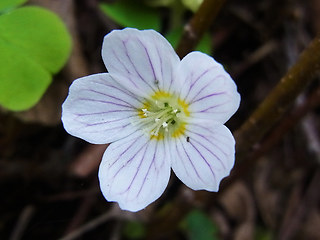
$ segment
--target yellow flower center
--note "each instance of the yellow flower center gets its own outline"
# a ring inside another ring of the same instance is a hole
[[[138,124],[145,130],[146,134],[150,135],[150,139],[162,140],[166,137],[171,137],[176,138],[184,134],[186,129],[187,121],[186,121],[190,114],[188,110],[188,104],[184,101],[173,95],[167,92],[161,91],[157,91],[147,100],[144,103],[141,109],[138,109],[138,115],[140,119]]]

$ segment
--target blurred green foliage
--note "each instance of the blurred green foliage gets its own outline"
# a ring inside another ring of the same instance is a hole
[[[145,3],[151,6],[165,6],[167,7],[179,4],[183,4],[184,7],[194,12],[197,10],[203,1],[204,0],[144,0]]]
[[[4,12],[10,9],[18,6],[28,1],[26,0],[1,0],[0,3],[0,13],[3,12]]]
[[[188,239],[193,240],[218,240],[217,234],[218,230],[217,226],[215,225],[214,224],[212,220],[203,212],[199,210],[192,210],[186,217],[183,221],[181,225],[181,228],[187,233]]]
[[[140,1],[124,0],[119,0],[114,3],[106,4],[108,3],[101,3],[100,6],[101,10],[115,22],[120,25],[126,27],[132,27],[140,29],[153,29],[157,31],[160,31],[161,24],[161,20],[158,12],[156,9],[149,7],[145,5]]]
[[[163,19],[159,13],[157,6],[167,7],[170,11],[171,15],[170,20],[171,20],[167,30],[167,34],[165,36],[174,48],[176,48],[183,32],[183,23],[184,25],[183,13],[192,6],[192,10],[196,10],[201,4],[202,0],[127,0],[119,0],[112,3],[100,3],[100,9],[117,24],[123,27],[131,27],[139,29],[153,29],[160,32],[163,26],[161,24]],[[195,50],[197,50],[206,53],[210,55],[212,52],[212,48],[211,39],[209,34],[205,34]]]
[[[144,239],[144,238],[146,234],[146,228],[144,224],[140,222],[136,221],[128,221],[124,227],[123,232],[124,236],[128,239]]]
[[[198,51],[200,51],[205,53],[209,55],[212,53],[212,46],[210,34],[206,33],[201,40],[198,45],[196,49]],[[180,29],[175,29],[167,33],[166,37],[173,47],[176,48],[178,44],[183,32],[183,28],[178,28]]]
[[[259,240],[271,240],[276,238],[274,237],[272,232],[269,229],[261,227],[262,226],[257,226],[255,230],[255,235],[254,239]]]
[[[28,109],[37,103],[51,82],[52,78],[52,74],[56,73],[63,67],[67,60],[71,50],[71,38],[63,22],[52,12],[43,8],[37,7],[24,7],[15,9],[0,15],[0,104],[10,110],[18,111]]]
[[[198,10],[199,7],[203,1],[204,0],[181,0],[184,5],[188,8],[194,12]]]

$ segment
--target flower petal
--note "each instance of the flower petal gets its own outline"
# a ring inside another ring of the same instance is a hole
[[[235,144],[234,138],[228,128],[223,125],[219,124],[210,125],[206,124],[202,125],[196,124],[191,124],[185,132],[185,136],[175,139],[175,143],[171,145],[171,150],[172,168],[178,178],[189,187],[195,190],[199,190],[218,191],[220,181],[229,174],[234,164]]]
[[[167,186],[170,175],[170,159],[164,141],[151,140],[139,131],[128,137],[113,143],[108,147],[103,157],[99,170],[99,178],[101,190],[103,194],[108,201],[117,201],[122,209],[132,211],[138,211],[144,208],[149,204],[159,198]]]
[[[180,94],[180,98],[189,104],[189,110],[193,115],[194,118],[209,119],[224,123],[233,115],[238,108],[240,103],[240,95],[238,94],[236,86],[233,80],[220,64],[216,62],[213,58],[205,54],[198,52],[192,52],[183,58],[177,71],[177,77],[182,79],[179,81],[184,81],[185,83],[182,88]]]
[[[100,144],[109,143],[129,135],[131,133],[136,130],[130,120],[138,115],[137,107],[142,104],[138,98],[125,89],[109,76],[109,73],[92,75],[75,80],[72,84],[69,90],[69,94],[62,107],[62,121],[67,132],[72,135],[83,139],[91,143]]]
[[[102,57],[109,73],[124,86],[139,95],[146,97],[160,89],[165,91],[169,91],[173,84],[173,76],[174,70],[180,62],[179,58],[172,47],[165,38],[155,31],[153,30],[144,30],[140,31],[136,29],[127,28],[122,30],[113,30],[112,32],[105,36],[102,49]]]

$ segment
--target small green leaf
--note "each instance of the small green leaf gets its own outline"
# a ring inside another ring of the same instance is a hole
[[[276,238],[273,235],[272,231],[269,230],[271,229],[267,229],[260,226],[257,226],[255,230],[255,235],[254,239],[259,240],[271,240]]]
[[[131,222],[127,222],[123,230],[123,232],[124,236],[128,239],[142,239],[144,238],[146,234],[146,230],[144,225],[140,222],[134,221],[129,221]]]
[[[7,11],[5,10],[11,9],[20,5],[26,2],[28,0],[1,0],[0,3],[0,12]]]
[[[191,11],[196,12],[200,6],[202,4],[203,0],[182,0],[182,2],[185,6],[191,10]]]
[[[217,228],[206,214],[199,210],[192,210],[186,217],[182,223],[182,228],[187,232],[188,238],[188,239],[193,240],[216,240],[218,239],[217,234]]]
[[[200,51],[209,55],[213,54],[212,53],[212,47],[211,38],[209,33],[205,33],[199,43],[196,48],[197,51]]]
[[[108,16],[114,21],[118,24],[124,27],[132,27],[140,29],[153,29],[159,31],[161,24],[161,20],[157,10],[152,8],[145,5],[140,1],[125,0],[121,0],[111,4],[103,3],[100,4],[100,9]]]
[[[50,83],[53,73],[57,73],[63,66],[66,62],[71,50],[71,39],[62,21],[53,13],[45,9],[37,7],[23,7],[4,14],[0,16],[0,104],[11,110],[24,110],[33,106],[41,97]]]
[[[212,47],[210,35],[207,33],[206,32],[198,44],[196,48],[197,51],[200,51],[209,55],[213,54],[212,53]],[[184,29],[180,28],[169,32],[166,36],[167,40],[169,41],[174,48],[176,48],[180,39],[182,35],[183,30]]]
[[[12,45],[10,45],[2,39],[0,37],[0,50],[1,54],[0,59],[0,104],[11,110],[23,110],[37,103],[40,98],[52,80],[50,74],[37,63],[23,54],[16,48]]]

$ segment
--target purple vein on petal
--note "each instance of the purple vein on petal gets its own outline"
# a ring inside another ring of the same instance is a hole
[[[163,63],[162,58],[160,54],[159,49],[156,47],[155,47],[157,52],[158,58],[159,56],[160,64],[160,69],[162,78],[161,80],[164,81],[164,76]],[[172,78],[170,84],[171,87],[172,82]],[[161,79],[157,79],[159,82],[160,80]],[[160,91],[159,87],[159,83],[158,86],[158,88]],[[163,85],[164,87],[164,82]],[[171,67],[171,64],[170,65]],[[169,88],[170,90],[170,87]]]
[[[112,52],[115,57],[117,60],[117,61],[121,63],[121,64],[124,68],[129,76],[131,75],[130,71],[128,69],[125,64],[121,61],[120,60],[116,54],[113,48],[112,51]],[[128,78],[128,79],[137,89],[138,87],[134,81],[129,77]]]
[[[131,106],[127,106],[127,105],[117,103],[109,101],[98,100],[94,99],[84,98],[80,98],[76,99],[77,102],[77,100],[82,101],[86,101],[97,102],[108,104],[114,105],[122,107],[124,107],[132,109],[133,112],[134,110]]]
[[[150,88],[151,88],[151,90],[155,91],[155,90],[141,75],[138,71],[131,58],[128,53],[127,46],[126,48],[126,43],[127,42],[123,41],[122,42],[125,48],[125,53],[128,59],[135,71],[138,75],[141,80]]]
[[[132,123],[128,123],[120,126],[116,126],[112,128],[108,128],[107,130],[102,130],[104,131],[108,131],[118,129],[122,129],[130,125]],[[88,128],[94,126],[100,125],[104,125],[106,123],[102,122],[104,123],[87,124],[86,125],[79,128],[78,130],[81,130],[79,129],[84,130],[86,128]],[[101,128],[100,130],[94,131],[88,131],[91,133],[98,133],[102,131]]]
[[[189,132],[199,136],[200,137],[201,137],[207,141],[209,143],[213,145],[220,150],[223,154],[224,155],[227,157],[229,156],[229,154],[225,152],[219,146],[210,140],[205,136],[196,132],[194,132],[190,130],[187,131]],[[221,140],[221,138],[218,139],[214,137],[216,134],[217,133],[213,133],[209,130],[204,128],[202,128],[206,130],[204,131],[208,131],[213,135],[210,137],[217,141]],[[224,138],[228,140],[230,140],[224,135],[220,135],[220,137]]]
[[[144,185],[148,175],[149,175],[150,170],[152,166],[153,164],[154,166],[155,159],[157,152],[158,145],[158,141],[157,140],[156,144],[152,160],[150,164],[147,172],[144,178],[141,186],[136,196],[137,197],[139,196],[142,190],[145,185]]]
[[[137,176],[144,161],[143,161],[145,157],[147,150],[149,146],[150,145],[146,143],[143,147],[146,146],[146,147],[140,161],[139,165],[136,170],[135,175],[134,174],[133,178],[130,183],[126,190],[119,194],[122,194],[128,191],[131,187],[133,183],[136,179]],[[135,195],[138,196],[138,195],[139,194]]]
[[[204,145],[200,142],[194,139],[191,140],[195,142],[204,148],[218,160],[221,164],[225,170],[227,170],[226,167],[223,162],[217,155]],[[227,158],[227,154],[225,152],[221,150],[221,148],[217,146],[217,145],[213,143],[204,136],[200,134],[194,133],[208,141],[209,143],[213,145],[221,151],[223,155],[225,155]],[[189,142],[193,145],[191,142],[191,141]],[[199,153],[200,155],[200,152]]]
[[[181,139],[178,139],[180,142],[185,154],[187,157],[195,172],[198,178],[204,183],[205,183],[204,181],[199,174],[192,161],[185,148],[182,142],[181,143]]]
[[[187,94],[185,98],[186,99],[189,95],[191,91],[191,90],[198,81],[205,75],[212,70],[216,68],[217,68],[217,66],[213,66],[215,67],[212,67],[208,69],[207,69],[203,72],[191,83]],[[194,75],[192,71],[192,76]]]
[[[209,82],[204,86],[195,94],[194,93],[194,97],[190,100],[190,104],[194,101],[195,97],[196,99],[200,93],[212,83]]]
[[[115,86],[104,83],[92,81],[93,83],[100,84],[104,86],[105,86],[116,89],[117,90],[125,94],[130,96],[134,99],[141,103],[143,102],[138,98],[137,97],[137,96],[126,89],[126,90],[122,88],[119,88]],[[100,78],[100,80],[105,80],[102,78]]]
[[[97,114],[85,114],[87,115],[80,114],[82,115],[77,114],[76,118],[74,118],[75,121],[82,124],[89,126],[99,125],[103,124],[107,124],[116,122],[121,121],[125,119],[128,120],[126,119],[130,120],[128,119],[132,118],[136,116],[128,116],[121,118],[109,120],[101,122],[92,123],[91,125],[91,123],[89,124],[86,122],[81,121],[81,119],[77,119],[83,116],[94,115],[99,115],[99,113]]]
[[[183,159],[182,155],[179,150],[178,147],[177,143],[176,142],[175,146],[177,154],[179,157],[180,158],[176,161],[181,161],[182,164],[186,173],[186,175],[190,176],[188,175],[190,175],[188,170],[185,165],[184,161],[181,160]]]
[[[199,113],[200,112],[201,113],[209,111],[208,110],[216,108],[224,105],[229,102],[231,101],[227,101],[213,106],[212,106],[200,111],[196,111]],[[225,111],[221,111],[219,112],[215,111],[215,113],[225,113]]]
[[[206,164],[209,168],[216,182],[217,182],[216,176],[212,169],[211,165],[209,163],[206,159],[202,154],[192,142],[192,141],[189,142],[191,145],[198,153],[205,162]]]
[[[129,159],[126,162],[126,163],[121,166],[116,173],[112,178],[114,179],[120,172],[123,168],[124,168],[135,158],[137,154],[141,152],[143,148],[148,144],[146,142],[144,145],[140,147],[136,153]],[[141,163],[140,163],[137,171],[138,171],[140,166],[141,166]],[[120,157],[120,155],[117,160],[115,161],[118,161]],[[123,192],[122,193],[126,192],[128,189]],[[145,155],[145,152],[144,153]]]
[[[129,106],[133,108],[135,108],[132,104],[128,102],[123,100],[123,99],[117,97],[104,93],[91,89],[84,89],[80,90],[80,92],[85,91],[87,91],[102,95],[106,97],[110,97],[111,98],[127,104]]]
[[[82,117],[85,116],[96,115],[100,115],[107,114],[111,112],[116,112],[114,111],[118,112],[129,111],[127,110],[115,110],[111,111],[98,112],[88,113],[74,113],[75,116],[76,114],[76,118]],[[126,118],[116,119],[119,120],[124,119],[129,117],[124,117]],[[130,117],[130,118],[134,116],[135,115],[131,116]]]
[[[208,98],[215,96],[217,96],[225,94],[225,92],[221,92],[217,93],[213,93],[202,97],[195,100],[194,101],[194,98],[198,97],[196,96],[193,98],[193,100],[190,101],[190,105],[197,102],[205,99]]]
[[[110,168],[124,155],[133,145],[138,143],[137,139],[138,139],[142,136],[137,136],[139,137],[136,137],[134,141],[131,139],[124,143],[122,144],[124,145],[128,143],[129,142],[130,142],[129,146],[121,153],[119,155],[117,159],[113,161],[112,165],[111,163],[109,167]]]
[[[174,75],[171,63],[170,65],[170,71],[171,79],[170,84],[168,90],[170,92],[174,79],[174,77],[173,73]]]
[[[157,79],[153,65],[148,51],[144,44],[143,43],[139,38],[138,40],[144,49],[148,58],[149,63],[153,73],[154,79],[155,80],[160,80],[158,79]]]

